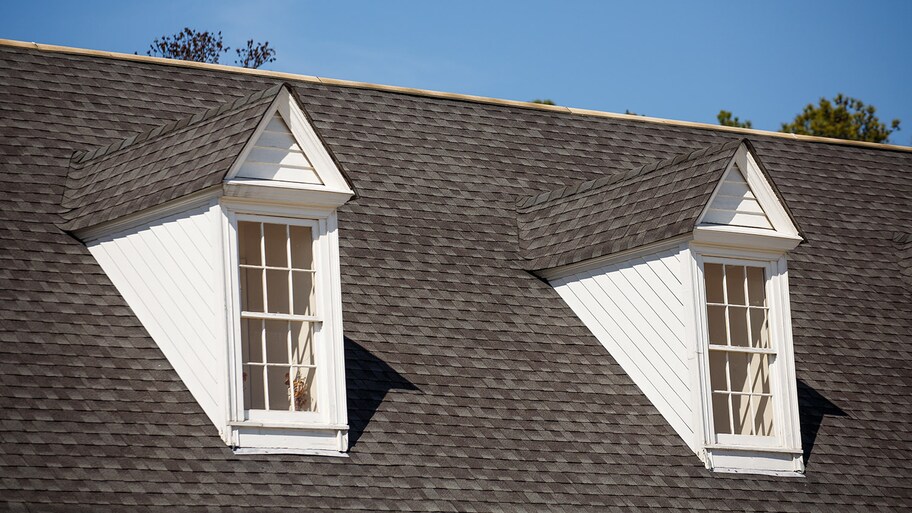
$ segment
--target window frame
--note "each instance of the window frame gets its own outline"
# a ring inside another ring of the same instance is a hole
[[[238,386],[235,406],[245,421],[267,422],[314,423],[327,422],[321,406],[329,400],[328,388],[332,384],[323,382],[321,369],[327,367],[331,362],[325,361],[327,351],[321,349],[325,346],[323,327],[325,319],[323,314],[325,306],[322,302],[325,292],[322,288],[322,269],[326,269],[326,264],[321,261],[320,224],[317,219],[295,218],[240,213],[233,216],[232,225],[234,236],[233,255],[238,259],[237,222],[251,222],[265,224],[308,227],[311,231],[311,244],[313,257],[314,315],[276,314],[275,320],[299,320],[310,323],[313,328],[313,347],[316,376],[317,411],[305,412],[244,408],[243,381]],[[245,311],[238,307],[238,315],[234,326],[237,343],[235,349],[235,376],[243,374],[243,340],[241,332],[241,322],[245,317]],[[240,265],[236,265],[234,272],[238,285],[237,289],[240,293]],[[264,286],[264,300],[269,295]]]
[[[694,323],[691,332],[695,356],[691,379],[694,383],[696,429],[706,466],[711,469],[736,471],[803,472],[803,466],[797,398],[797,392],[788,287],[787,260],[784,252],[742,247],[728,247],[691,242],[689,246],[691,300]],[[715,263],[763,267],[765,274],[765,289],[767,298],[770,347],[775,350],[775,359],[769,364],[770,388],[772,393],[775,436],[720,434],[715,433],[712,402],[709,355],[709,332],[704,270],[705,263]]]
[[[223,199],[224,280],[226,303],[226,330],[227,334],[225,376],[227,401],[225,413],[232,446],[238,447],[257,447],[274,448],[295,446],[303,450],[314,446],[318,451],[329,445],[341,452],[347,450],[347,416],[341,310],[341,291],[338,249],[337,219],[334,209],[314,207],[302,208],[260,202],[256,203]],[[242,378],[243,366],[241,327],[240,276],[238,234],[238,221],[245,221],[310,227],[313,240],[314,296],[315,314],[312,323],[314,330],[314,359],[316,367],[317,412],[303,412],[268,410],[245,410]],[[328,437],[335,438],[335,442],[329,444]]]

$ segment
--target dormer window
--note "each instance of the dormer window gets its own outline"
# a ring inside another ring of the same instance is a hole
[[[532,197],[520,203],[520,235],[529,269],[546,278],[707,467],[717,471],[800,474],[803,468],[788,296],[787,253],[802,241],[798,228],[747,141],[735,141],[585,183]]]
[[[78,157],[71,192],[74,204],[69,226],[88,246],[212,422],[220,437],[238,453],[276,452],[338,455],[348,449],[342,310],[336,209],[353,197],[353,192],[288,86],[283,84]],[[115,208],[106,208],[111,199],[101,192],[125,186]],[[142,175],[141,187],[124,182]]]

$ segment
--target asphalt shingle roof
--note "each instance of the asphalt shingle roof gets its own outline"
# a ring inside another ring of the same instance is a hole
[[[61,227],[72,231],[115,219],[220,184],[250,138],[282,86],[274,86],[253,94],[169,123],[88,152],[80,152],[73,155],[61,207],[69,210],[62,214],[66,221]]]
[[[716,186],[741,143],[736,140],[630,170],[524,199],[518,203],[518,221],[520,242],[527,269],[539,270],[557,267],[642,246],[693,231],[699,216],[707,204]]]
[[[291,83],[317,128],[360,194],[339,210],[342,282],[352,446],[348,458],[279,455],[235,456],[226,445],[84,245],[59,228],[68,209],[61,206],[73,152],[104,146],[280,84],[268,77],[0,46],[0,401],[0,496],[7,509],[53,511],[189,511],[231,506],[267,511],[615,511],[896,511],[909,508],[912,497],[912,312],[909,286],[901,280],[894,232],[907,232],[912,213],[912,153],[750,136],[807,239],[790,255],[789,274],[802,433],[808,468],[804,478],[712,474],[708,472],[551,287],[529,273],[517,242],[516,205],[523,197],[604,177],[735,139],[728,132],[303,82]]]

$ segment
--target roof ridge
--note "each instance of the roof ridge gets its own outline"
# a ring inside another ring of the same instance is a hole
[[[45,52],[54,52],[147,63],[218,71],[346,87],[358,88],[429,97],[564,113],[578,115],[609,118],[727,132],[790,139],[794,140],[893,151],[912,152],[912,146],[907,146],[840,139],[833,138],[718,125],[696,122],[570,107],[546,105],[529,102],[473,95],[338,79],[299,74],[179,60],[106,51],[22,41],[0,38],[0,46],[27,48]]]
[[[516,208],[521,209],[527,209],[538,205],[595,189],[604,187],[661,169],[676,164],[726,150],[729,146],[738,147],[748,139],[742,138],[702,148],[686,153],[655,161],[624,171],[619,171],[610,175],[582,182],[578,184],[566,186],[523,198],[517,201]]]
[[[143,143],[179,130],[191,127],[231,111],[236,110],[269,96],[277,94],[287,84],[283,83],[268,88],[198,112],[117,141],[108,145],[89,150],[75,152],[71,158],[71,166],[82,167],[98,158],[110,156],[130,148],[139,143]]]

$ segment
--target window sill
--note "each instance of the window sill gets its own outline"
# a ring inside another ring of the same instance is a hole
[[[799,448],[793,448],[771,447],[744,445],[728,444],[708,444],[704,447],[708,450],[741,451],[772,453],[795,454],[803,454],[803,451]]]
[[[229,423],[230,435],[227,441],[237,454],[290,454],[335,455],[344,454],[348,449],[348,426],[341,424],[288,423],[278,422],[243,421]]]
[[[235,455],[241,456],[248,455],[267,455],[271,454],[294,455],[321,456],[326,456],[346,458],[350,456],[346,453],[340,452],[333,450],[309,449],[279,448],[236,447],[232,449]]]
[[[803,452],[799,449],[776,447],[762,447],[724,444],[710,444],[705,447],[705,461],[707,468],[719,472],[790,476],[803,475],[804,470]]]
[[[307,430],[318,430],[335,431],[340,430],[347,431],[350,427],[345,424],[340,424],[297,422],[251,421],[239,421],[229,422],[229,426],[233,427],[250,428],[296,429]]]

